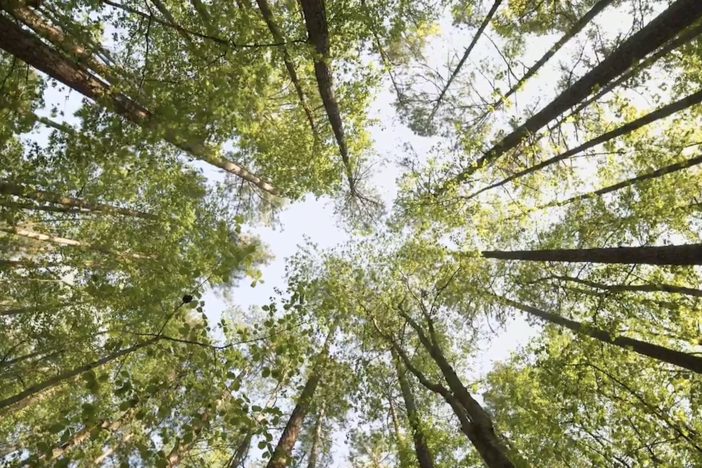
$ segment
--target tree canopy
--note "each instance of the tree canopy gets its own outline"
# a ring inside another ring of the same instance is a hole
[[[0,467],[40,467],[405,468],[650,467],[681,468],[702,466],[702,93],[702,3],[698,0],[417,0],[0,0]],[[323,248],[318,225],[303,226],[308,235],[278,274],[269,267],[283,246],[261,240],[267,229],[285,229],[285,211],[314,200],[325,206],[314,215],[335,220],[345,234]],[[271,296],[248,307],[245,292],[262,285]]]

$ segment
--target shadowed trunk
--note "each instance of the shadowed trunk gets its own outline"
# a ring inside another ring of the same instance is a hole
[[[197,158],[237,176],[251,183],[266,192],[277,195],[277,189],[239,165],[221,157],[214,148],[208,146],[200,140],[193,140],[182,136],[183,130],[168,128],[158,118],[143,107],[126,96],[113,91],[110,86],[55,51],[5,17],[0,16],[0,47],[21,60],[87,97],[101,104],[130,121],[146,129],[157,132],[166,141]]]
[[[355,195],[355,182],[353,176],[353,169],[349,153],[339,107],[334,93],[332,81],[332,72],[330,67],[329,48],[329,37],[324,0],[299,0],[303,13],[310,43],[314,46],[316,52],[320,57],[315,56],[314,61],[315,74],[320,94],[341,154],[351,192]]]
[[[509,151],[515,148],[529,135],[534,135],[550,122],[587,97],[596,89],[604,86],[631,67],[635,63],[666,43],[679,33],[702,17],[702,3],[698,0],[677,0],[644,27],[626,40],[606,58],[563,92],[544,108],[525,121],[522,125],[506,136],[489,150],[477,159],[471,167],[459,173],[451,182],[460,184],[478,170],[491,163]],[[446,186],[440,190],[446,190]]]
[[[493,259],[550,262],[583,263],[628,264],[669,265],[702,265],[702,244],[687,244],[681,245],[630,247],[580,249],[555,249],[516,251],[481,251],[483,257]]]
[[[392,349],[393,358],[407,414],[408,419],[412,433],[415,451],[420,468],[434,468],[434,460],[426,441],[421,425],[420,419],[410,384],[407,378],[406,372],[401,363],[396,351]]]
[[[100,367],[124,356],[155,343],[160,338],[158,336],[116,352],[97,360],[63,373],[27,388],[23,391],[13,396],[0,401],[0,410],[18,404],[25,402],[34,397],[40,397],[40,393],[56,387],[66,381],[92,369]]]
[[[267,468],[284,468],[288,465],[289,459],[302,427],[302,425],[312,403],[316,389],[321,379],[328,358],[329,348],[336,330],[336,326],[334,326],[327,336],[322,351],[317,357],[314,367],[300,395],[288,421],[281,435],[271,459],[267,465]]]
[[[317,420],[315,425],[313,439],[308,462],[307,468],[316,468],[321,437],[322,428],[325,410],[324,406],[323,404],[317,415]]]
[[[674,285],[666,284],[626,285],[619,284],[617,285],[608,285],[578,278],[558,275],[554,275],[542,279],[555,279],[583,284],[598,289],[616,292],[625,292],[629,291],[638,292],[659,292],[676,293],[696,297],[702,297],[702,290],[698,289]]]
[[[471,199],[488,190],[502,186],[516,179],[538,171],[544,168],[569,158],[591,148],[632,132],[649,124],[701,103],[702,101],[702,90],[691,95],[667,105],[642,117],[603,134],[577,147],[562,153],[516,173],[500,181],[483,188],[468,196],[467,199]]]
[[[648,357],[702,374],[702,358],[694,355],[638,340],[615,335],[606,331],[594,328],[590,324],[585,324],[520,303],[503,297],[499,297],[505,304],[533,315],[551,323],[562,326],[580,334],[594,338],[604,343],[620,347]]]

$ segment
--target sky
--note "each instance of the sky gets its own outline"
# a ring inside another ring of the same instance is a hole
[[[243,309],[266,303],[269,297],[274,295],[273,287],[285,289],[284,272],[286,258],[295,254],[307,237],[322,248],[329,248],[348,243],[352,237],[338,226],[330,201],[308,198],[303,201],[289,205],[279,216],[280,228],[252,226],[249,231],[259,236],[275,256],[274,260],[261,268],[265,282],[252,288],[246,280],[228,294],[232,302]],[[403,144],[410,142],[419,155],[425,154],[435,141],[418,137],[396,121],[392,104],[394,97],[386,83],[372,105],[371,116],[379,119],[382,124],[371,129],[375,150],[380,156],[389,160],[397,160],[401,155]],[[489,342],[485,344],[467,375],[474,378],[486,374],[496,361],[506,359],[510,353],[536,335],[537,329],[530,327],[522,318],[516,317]],[[439,69],[454,54],[462,52],[472,38],[472,33],[452,28],[448,20],[442,23],[442,36],[432,43],[427,55],[435,60],[434,65]],[[553,93],[553,81],[558,76],[556,68],[559,59],[568,60],[573,49],[565,49],[558,53],[557,57],[519,96],[519,102],[541,101],[541,107],[550,100]],[[74,92],[67,95],[49,87],[46,94],[47,110],[38,113],[49,116],[48,109],[55,103],[65,114],[64,120],[70,123],[78,123],[70,116],[80,103],[80,97]],[[380,191],[386,201],[391,201],[395,195],[395,181],[399,174],[397,167],[388,164],[378,168],[371,183]],[[210,292],[205,295],[205,311],[211,322],[218,322],[222,312],[229,307],[224,298]],[[557,38],[553,35],[530,41],[526,56],[521,59],[528,64],[534,63]],[[600,21],[613,31],[619,30],[631,21],[625,16],[607,11]],[[494,57],[494,50],[488,41],[481,40],[472,57]],[[49,134],[48,130],[40,129],[32,136],[40,142]],[[205,172],[215,178],[221,178],[212,168],[207,167]],[[343,456],[335,461],[335,466],[344,466]],[[473,63],[466,63],[465,71],[469,71]]]

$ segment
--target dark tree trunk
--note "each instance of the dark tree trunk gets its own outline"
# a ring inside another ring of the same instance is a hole
[[[146,109],[123,94],[113,92],[110,86],[60,54],[7,18],[0,16],[0,47],[21,60],[87,97],[106,106],[126,119],[146,129],[159,131],[164,140],[199,159],[233,174],[274,195],[278,193],[274,187],[239,165],[223,158],[200,140],[190,140],[182,136],[182,130],[164,129],[162,123]]]
[[[420,419],[410,384],[407,378],[406,372],[396,351],[393,348],[392,352],[398,378],[407,414],[408,419],[412,433],[415,451],[420,468],[434,468],[434,460],[421,427]]]
[[[693,288],[667,284],[656,284],[634,285],[625,284],[609,285],[595,282],[574,277],[555,275],[543,279],[555,279],[583,284],[598,289],[616,292],[659,292],[676,293],[696,297],[702,297],[702,290]]]
[[[266,468],[285,468],[288,464],[291,453],[301,430],[302,425],[312,403],[316,389],[321,379],[328,357],[329,350],[336,328],[335,326],[329,333],[326,339],[322,352],[318,355],[313,369],[297,401],[297,403],[282,433],[275,450]]]
[[[667,105],[642,117],[603,134],[579,146],[548,159],[528,168],[518,172],[500,181],[483,188],[468,196],[469,200],[484,192],[504,185],[516,179],[538,171],[544,168],[569,158],[593,147],[607,142],[617,137],[625,135],[649,124],[667,117],[683,110],[702,103],[702,90],[691,95]]]
[[[27,388],[23,391],[13,396],[0,401],[0,410],[21,402],[43,391],[61,384],[66,381],[92,369],[99,367],[154,343],[161,338],[155,337],[127,348],[125,348],[96,361],[78,367],[70,371],[65,372],[49,379]]]
[[[516,147],[529,135],[535,134],[550,122],[587,97],[597,88],[604,86],[631,67],[635,63],[657,49],[676,36],[684,29],[696,22],[702,15],[702,3],[698,0],[677,0],[658,16],[639,31],[630,37],[601,62],[563,92],[544,108],[538,112],[476,160],[475,164],[455,177],[452,183],[463,183],[474,173]]]
[[[588,325],[554,314],[505,298],[499,298],[507,304],[551,323],[562,326],[576,332],[596,339],[604,343],[624,348],[645,356],[702,374],[702,357],[701,357],[634,339],[614,335],[606,331],[594,328]]]
[[[625,264],[672,265],[702,265],[702,244],[631,247],[601,248],[583,249],[556,249],[517,251],[481,251],[483,257],[492,259],[549,262],[584,263]]]

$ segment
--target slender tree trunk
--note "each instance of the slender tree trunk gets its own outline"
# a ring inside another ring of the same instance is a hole
[[[20,307],[9,309],[0,310],[0,316],[7,316],[23,314],[32,312],[43,311],[47,311],[59,309],[71,305],[75,304],[75,302],[62,302],[62,303],[37,306]]]
[[[164,140],[199,159],[220,168],[245,180],[273,195],[277,195],[277,190],[271,185],[237,164],[223,158],[214,150],[201,141],[184,138],[181,129],[164,128],[163,122],[143,107],[123,94],[115,93],[108,85],[44,44],[37,38],[26,32],[7,18],[0,16],[0,47],[21,60],[87,97],[106,106],[126,119],[146,129],[158,132]]]
[[[283,44],[280,49],[282,53],[284,63],[291,81],[296,91],[298,98],[307,118],[312,132],[315,139],[319,141],[319,135],[317,130],[312,112],[307,103],[305,95],[294,65],[286,47]],[[272,10],[267,0],[256,0],[262,15],[275,42],[285,44],[285,39],[281,31],[275,22]]]
[[[118,252],[102,247],[93,245],[72,239],[65,238],[47,235],[15,227],[9,228],[0,227],[0,232],[5,232],[23,237],[61,245],[76,247],[101,253],[125,258],[144,259],[153,258],[149,256],[133,253],[124,253]]]
[[[702,101],[702,90],[691,95],[667,105],[642,117],[603,134],[579,146],[548,159],[528,168],[518,172],[500,181],[483,188],[468,196],[467,198],[471,199],[484,192],[504,185],[516,179],[538,171],[544,168],[569,158],[591,148],[632,132],[649,124],[701,103]],[[700,163],[696,162],[692,165]],[[676,171],[685,167],[681,167]]]
[[[336,326],[334,326],[327,336],[322,352],[318,355],[313,369],[306,383],[294,409],[278,442],[275,450],[266,468],[285,468],[288,464],[290,455],[299,435],[303,423],[313,399],[317,387],[321,379],[328,358],[329,348],[336,330]]]
[[[512,260],[550,262],[581,263],[628,264],[667,265],[702,265],[702,244],[686,244],[680,245],[630,247],[580,249],[553,249],[522,251],[481,251],[482,257],[504,260]]]
[[[178,437],[174,445],[174,446],[166,458],[167,464],[167,468],[175,468],[179,463],[182,457],[187,451],[191,449],[193,445],[200,435],[203,428],[209,418],[210,411],[206,408],[203,413],[194,418],[192,422],[193,432],[192,440],[189,442],[182,442]]]
[[[420,468],[435,468],[434,459],[428,446],[422,429],[419,415],[414,398],[411,387],[406,375],[406,371],[403,367],[399,357],[394,349],[392,349],[393,359],[395,365],[399,383],[405,404],[408,419],[412,433],[414,443],[415,451]]]
[[[328,117],[339,148],[341,157],[346,170],[346,174],[351,193],[356,194],[355,181],[343,124],[337,100],[334,93],[332,81],[332,74],[329,62],[329,35],[324,0],[299,0],[302,10],[310,42],[314,47],[316,52],[321,58],[315,57],[314,62],[315,74],[323,104]]]
[[[635,339],[614,335],[606,331],[594,328],[588,325],[520,303],[503,297],[499,297],[505,304],[528,313],[548,322],[565,327],[577,333],[594,338],[604,343],[624,348],[645,356],[702,374],[702,357],[674,350]]]
[[[402,468],[410,468],[411,464],[407,458],[404,434],[402,433],[398,417],[393,398],[388,395],[388,403],[395,436],[400,466]]]
[[[84,65],[102,77],[115,84],[123,81],[124,75],[120,76],[120,74],[95,58],[92,52],[86,49],[75,41],[70,35],[66,35],[60,28],[54,26],[47,22],[28,7],[22,6],[20,1],[15,0],[0,0],[0,8],[9,12],[12,16],[20,21],[34,31],[40,36],[46,39],[60,49],[77,59],[79,63]]]
[[[0,401],[0,410],[7,408],[13,405],[22,403],[46,390],[54,388],[66,381],[92,369],[105,365],[121,357],[153,344],[161,338],[159,337],[153,337],[153,338],[116,352],[97,360],[63,373],[44,381],[29,387],[23,391],[13,396]]]
[[[325,409],[323,404],[318,412],[314,432],[312,444],[309,457],[308,464],[307,468],[316,468],[321,437],[322,428],[324,417]]]
[[[249,430],[244,437],[237,447],[234,454],[231,459],[229,464],[228,464],[227,468],[239,468],[243,463],[245,459],[252,441],[253,435],[253,431]]]
[[[471,42],[464,52],[462,57],[442,89],[429,116],[429,120],[432,120],[450,86],[464,65],[473,49],[492,19],[498,8],[501,4],[503,0],[494,0],[493,4],[487,15],[483,20]]]
[[[499,108],[506,100],[514,94],[532,77],[568,42],[587,26],[597,15],[615,1],[613,0],[600,0],[561,37],[524,75],[508,92],[492,105],[495,109]]]
[[[50,456],[48,457],[49,461],[55,460],[61,456],[73,447],[81,444],[91,436],[91,432],[95,429],[110,431],[114,431],[120,427],[125,419],[129,417],[133,413],[133,409],[129,409],[113,422],[103,421],[94,426],[88,427],[87,426],[75,433],[69,440],[53,450]]]
[[[94,459],[92,463],[93,467],[101,465],[105,460],[115,452],[116,448],[115,445],[104,450],[102,454]],[[133,433],[129,432],[124,435],[120,441],[117,446],[121,445],[129,441],[133,437]]]
[[[474,173],[516,147],[529,135],[534,135],[550,122],[587,97],[597,88],[605,86],[612,80],[629,69],[632,65],[674,38],[678,33],[694,23],[702,16],[702,3],[698,0],[677,0],[658,16],[644,27],[625,41],[606,58],[563,92],[550,103],[509,134],[476,160],[472,166],[458,174],[450,183],[461,183],[465,181]]]
[[[0,194],[11,195],[23,198],[30,199],[40,202],[48,202],[61,205],[66,208],[76,208],[88,212],[100,213],[117,216],[118,215],[141,218],[148,220],[159,220],[158,216],[151,214],[125,208],[117,207],[105,204],[89,202],[83,199],[63,196],[59,194],[36,189],[31,189],[21,184],[0,180]],[[41,210],[46,207],[40,207]]]
[[[598,289],[616,292],[659,292],[676,293],[696,297],[702,297],[702,290],[693,288],[667,284],[654,284],[636,285],[624,284],[610,285],[604,284],[569,276],[553,275],[543,279],[555,279],[583,284]]]

